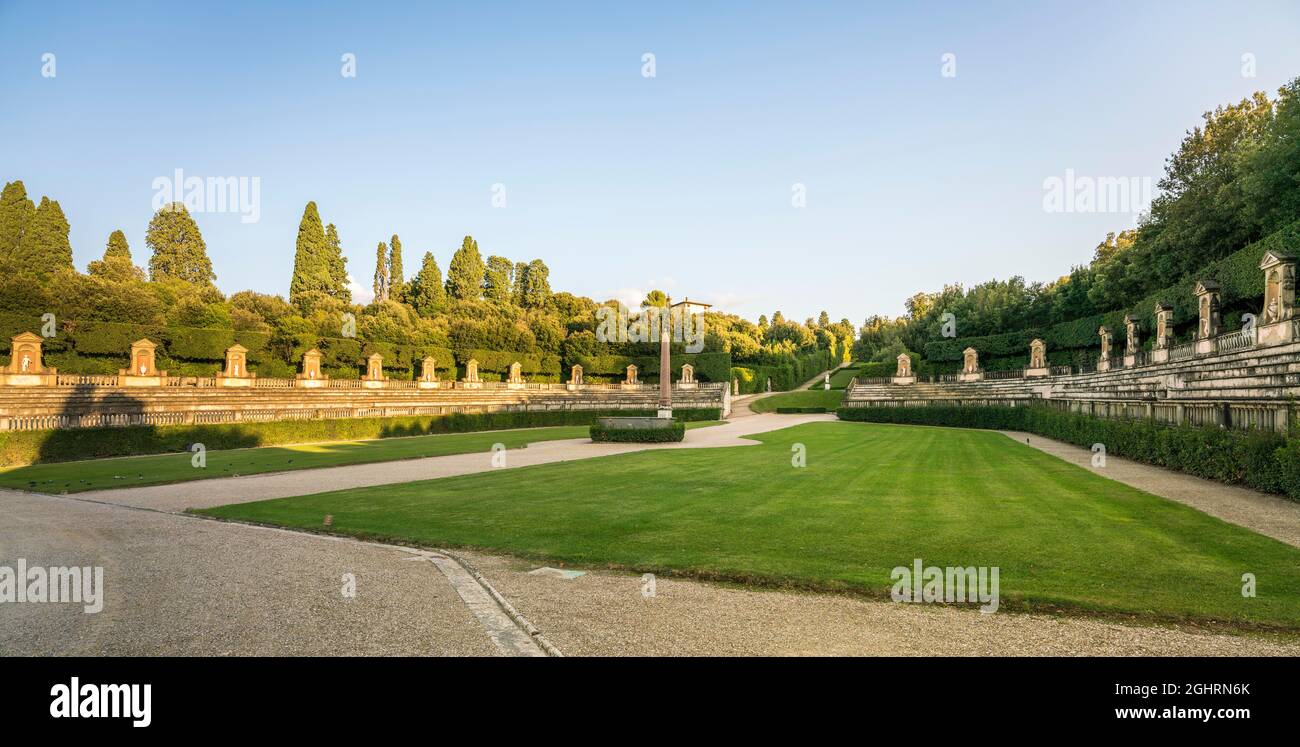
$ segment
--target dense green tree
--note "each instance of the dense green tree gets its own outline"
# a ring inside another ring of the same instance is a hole
[[[462,246],[455,252],[449,265],[446,282],[447,295],[458,300],[478,300],[481,296],[486,269],[475,240],[468,235],[463,238]]]
[[[351,303],[351,292],[346,267],[347,259],[344,257],[338,232],[334,224],[330,223],[326,227],[325,231],[326,251],[326,263],[329,269],[331,295],[345,303]]]
[[[102,260],[91,261],[88,265],[88,273],[93,276],[99,277],[119,282],[133,281],[142,281],[146,278],[142,269],[134,265],[127,240],[122,230],[115,230],[110,235]]]
[[[526,275],[522,305],[529,308],[542,308],[549,303],[552,293],[549,283],[549,268],[539,259],[534,259],[528,265]]]
[[[512,300],[514,304],[521,307],[525,305],[525,298],[527,291],[527,279],[529,264],[521,261],[515,263],[513,274],[513,285],[511,295]]]
[[[41,201],[23,232],[16,250],[10,257],[18,271],[27,272],[42,277],[48,277],[59,272],[73,269],[71,248],[69,238],[70,227],[57,201],[42,197]]]
[[[10,257],[17,251],[21,237],[35,211],[35,204],[28,198],[23,181],[18,180],[5,184],[0,196],[0,260]]]
[[[302,307],[304,293],[330,293],[334,290],[325,231],[319,215],[316,203],[312,201],[307,203],[301,219],[297,237],[293,271],[290,284],[289,295],[290,304]]]
[[[200,285],[212,285],[216,278],[202,236],[196,223],[182,202],[175,202],[158,210],[151,220],[146,235],[146,245],[153,251],[149,263],[150,278],[154,280],[176,279]]]
[[[374,302],[379,303],[389,299],[389,265],[388,246],[383,242],[379,242],[377,246],[373,284]]]
[[[441,310],[445,302],[445,294],[441,272],[432,253],[426,252],[420,269],[411,284],[409,292],[409,300],[411,304],[419,314],[427,318]]]
[[[390,242],[390,252],[388,262],[388,282],[389,288],[388,297],[400,302],[405,300],[405,280],[402,257],[402,248],[398,234],[392,234]]]
[[[512,299],[512,284],[514,272],[514,265],[509,259],[495,255],[487,257],[484,284],[484,297],[489,300],[500,303],[509,303]]]

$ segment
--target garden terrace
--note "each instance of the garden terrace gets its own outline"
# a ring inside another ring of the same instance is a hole
[[[254,380],[259,382],[288,381],[286,386],[227,388],[200,385],[197,380],[169,380],[166,386],[143,388],[84,382],[77,377],[78,381],[38,387],[0,386],[0,430],[25,430],[109,426],[199,424],[257,421],[381,417],[470,413],[584,410],[645,410],[657,407],[658,386],[536,384],[514,385],[487,381],[475,388],[463,388],[462,383],[442,382],[439,389],[419,389],[411,382],[386,381],[383,388],[360,388],[360,382],[349,381],[345,387],[294,388],[291,380]],[[691,387],[673,386],[674,406],[685,409],[707,408],[729,412],[730,398],[726,384],[701,383]]]

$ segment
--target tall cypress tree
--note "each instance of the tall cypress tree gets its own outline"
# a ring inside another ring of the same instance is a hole
[[[410,302],[419,314],[425,317],[430,317],[443,307],[445,296],[441,272],[432,253],[427,251],[424,256],[421,268],[412,282],[410,289]]]
[[[174,278],[201,285],[211,285],[216,277],[206,251],[206,246],[195,221],[181,202],[175,202],[158,210],[150,221],[146,236],[146,244],[153,251],[149,263],[149,271],[152,279]]]
[[[70,227],[58,203],[44,196],[22,234],[17,249],[12,256],[19,270],[29,272],[40,277],[47,277],[59,271],[73,269],[69,233]]]
[[[330,223],[326,227],[325,233],[326,241],[326,263],[329,269],[331,284],[331,295],[347,303],[351,303],[351,295],[346,267],[347,259],[343,255],[340,238],[334,224]]]
[[[315,201],[307,203],[300,224],[297,237],[293,274],[290,282],[289,297],[290,303],[296,306],[300,306],[306,293],[315,292],[329,293],[333,284],[328,257],[328,249],[324,230]]]
[[[464,236],[461,248],[456,251],[449,265],[446,283],[447,295],[459,300],[476,300],[480,298],[485,274],[485,266],[479,253],[477,242],[470,236]]]
[[[115,230],[110,235],[102,260],[91,261],[88,265],[88,271],[90,275],[120,282],[131,280],[143,281],[145,277],[144,272],[133,264],[131,253],[124,233],[120,230]]]
[[[131,262],[131,256],[128,243],[124,234],[121,230],[115,230],[110,235],[103,257],[104,260],[117,259],[124,259]]]
[[[11,257],[17,251],[21,236],[35,213],[35,205],[27,196],[23,182],[19,180],[6,184],[0,194],[0,260]]]
[[[398,235],[393,234],[390,241],[390,251],[388,263],[388,273],[389,295],[393,300],[404,301],[405,287],[405,282],[401,250],[401,244]]]
[[[388,299],[389,286],[388,269],[388,248],[384,242],[379,242],[376,254],[376,262],[373,285],[374,297],[374,302],[381,302]]]

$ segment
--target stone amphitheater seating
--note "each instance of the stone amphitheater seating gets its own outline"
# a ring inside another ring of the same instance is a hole
[[[1060,409],[1113,417],[1148,417],[1162,422],[1285,430],[1294,420],[1292,401],[1300,398],[1300,343],[1288,343],[1267,347],[1253,347],[1229,352],[1106,371],[1037,378],[1023,378],[902,385],[850,382],[842,405],[847,407],[910,406],[933,404],[990,405],[1022,405],[1038,402]]]
[[[526,411],[627,409],[652,410],[658,406],[658,386],[583,385],[574,389],[562,384],[527,384],[523,389],[489,382],[481,388],[454,388],[422,389],[398,386],[375,389],[270,387],[258,388],[220,388],[186,385],[132,388],[73,382],[70,377],[65,385],[45,387],[0,386],[0,430],[36,430],[53,428],[229,422]],[[672,388],[675,408],[715,408],[730,411],[729,389],[724,383]]]

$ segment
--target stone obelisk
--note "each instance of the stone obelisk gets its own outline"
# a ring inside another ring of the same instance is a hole
[[[671,302],[668,298],[665,306],[659,309],[660,343],[660,366],[659,383],[660,391],[658,409],[658,417],[662,419],[672,419],[671,368],[670,352],[671,342],[670,336],[671,320]]]

